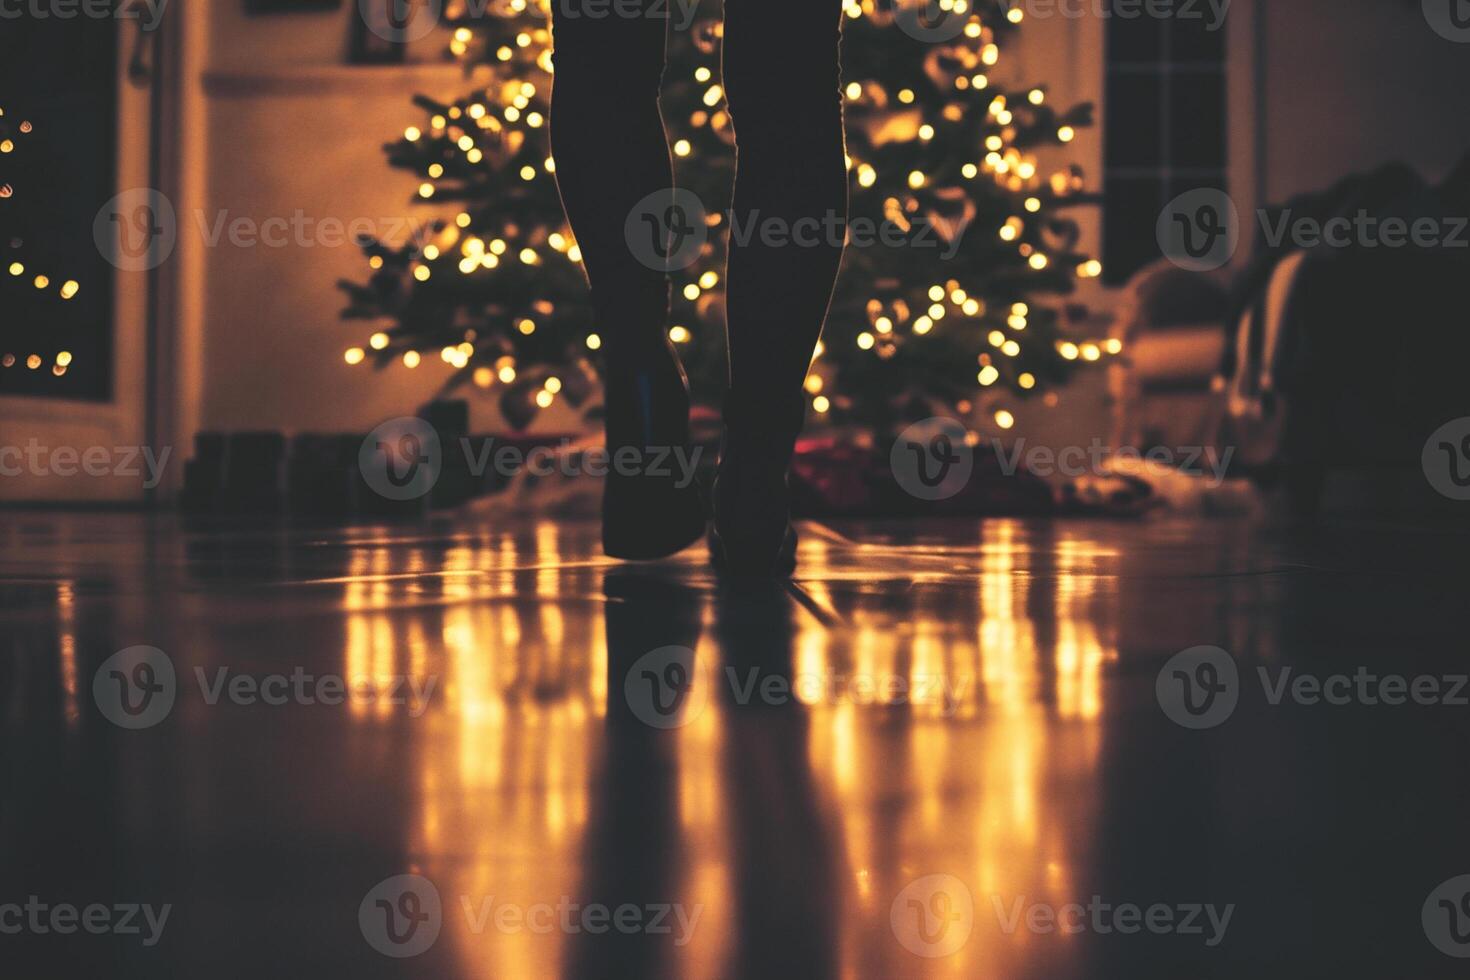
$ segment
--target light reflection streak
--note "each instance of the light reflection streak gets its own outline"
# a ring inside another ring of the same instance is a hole
[[[793,608],[792,665],[795,676],[820,679],[794,691],[810,721],[805,755],[855,907],[840,939],[839,973],[857,976],[883,960],[900,976],[908,954],[894,947],[888,923],[891,900],[913,877],[942,870],[967,882],[977,905],[976,934],[959,954],[929,966],[934,977],[985,975],[1013,968],[1031,937],[997,930],[990,898],[1069,902],[1090,841],[1106,665],[1116,658],[1115,597],[1106,584],[1109,554],[1080,536],[1039,540],[1019,521],[986,521],[967,556],[974,587],[954,588],[916,571],[910,589],[878,590],[853,579],[804,580],[807,602]],[[349,615],[344,659],[347,671],[438,673],[441,696],[408,736],[417,740],[418,809],[405,849],[423,857],[453,913],[461,895],[530,904],[575,896],[587,870],[583,848],[604,804],[598,781],[610,698],[622,696],[609,682],[607,636],[600,606],[577,593],[587,565],[560,565],[561,528],[544,521],[527,530],[457,542],[439,561],[419,556],[420,566],[452,573],[435,580],[444,605],[392,612],[396,589],[382,548],[357,550],[343,590]],[[736,924],[730,913],[741,868],[732,864],[728,816],[735,787],[720,760],[729,752],[730,707],[714,697],[695,721],[674,733],[672,792],[679,861],[671,899],[706,906],[699,942],[679,952],[681,975],[719,977]],[[462,916],[452,914],[445,923],[467,975],[555,976],[569,936],[471,932]],[[701,596],[695,682],[712,690],[724,683],[713,603]],[[854,696],[853,678],[901,680],[908,696],[884,704]],[[818,536],[803,542],[803,562],[833,561],[841,546]],[[361,720],[389,724],[394,712],[378,704],[354,712]]]

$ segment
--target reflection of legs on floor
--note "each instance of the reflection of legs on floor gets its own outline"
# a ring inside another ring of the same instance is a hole
[[[760,692],[762,681],[775,677],[789,693],[793,688],[792,601],[782,583],[771,582],[722,590],[716,601],[716,633],[726,674],[721,689],[727,721],[724,757],[738,920],[740,935],[762,937],[760,942],[741,945],[729,976],[826,978],[837,976],[837,918],[842,913],[836,881],[839,845],[832,838],[833,816],[817,795],[808,758],[808,708],[790,699],[776,705],[737,696],[736,691]]]
[[[683,850],[678,815],[677,731],[651,727],[631,709],[624,692],[629,672],[648,652],[672,645],[693,650],[700,639],[700,596],[696,591],[655,573],[623,569],[608,573],[604,581],[608,663],[605,750],[591,797],[594,802],[583,850],[586,874],[577,898],[582,905],[601,904],[612,910],[628,904],[646,908],[680,902],[680,872],[690,858]],[[581,931],[571,937],[563,974],[570,980],[676,977],[676,947],[670,934],[610,929],[600,934]]]

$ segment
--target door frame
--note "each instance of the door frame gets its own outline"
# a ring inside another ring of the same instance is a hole
[[[175,397],[160,399],[160,393],[173,390],[176,339],[159,325],[169,322],[177,271],[173,259],[152,270],[113,270],[111,397],[106,401],[0,395],[0,447],[27,447],[33,441],[51,450],[69,446],[80,456],[96,446],[109,451],[106,475],[87,474],[82,467],[58,463],[65,472],[22,465],[18,474],[0,477],[0,504],[143,506],[169,497],[182,478],[183,452],[175,444]],[[139,44],[140,20],[121,20],[118,35],[114,192],[153,187],[174,200],[179,168],[174,166],[179,98],[185,22],[183,4],[169,4],[154,36]],[[142,456],[145,447],[161,465],[162,483],[151,480]]]

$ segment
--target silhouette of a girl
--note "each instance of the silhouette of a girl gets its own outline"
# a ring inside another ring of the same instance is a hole
[[[684,446],[688,440],[688,381],[666,334],[670,285],[665,273],[639,262],[625,238],[625,226],[636,205],[655,193],[674,201],[672,164],[658,101],[665,60],[668,0],[553,0],[554,62],[552,142],[561,197],[583,255],[607,367],[607,432],[609,449]],[[842,251],[841,234],[798,245],[755,234],[730,244],[726,281],[730,383],[724,407],[725,434],[714,495],[711,551],[716,563],[740,574],[785,575],[794,568],[795,536],[790,527],[787,473],[806,407],[802,385],[829,306]],[[722,77],[736,136],[737,164],[732,221],[744,226],[753,217],[792,228],[799,222],[846,223],[847,191],[840,85],[841,0],[726,0]],[[705,513],[693,485],[681,490],[667,479],[610,475],[603,506],[605,551],[615,557],[641,559],[667,556],[690,545],[705,532]]]

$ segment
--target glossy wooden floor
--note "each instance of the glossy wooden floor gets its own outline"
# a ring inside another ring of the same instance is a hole
[[[1303,535],[1223,523],[1010,521],[805,528],[800,579],[790,588],[720,590],[697,550],[664,565],[631,568],[599,558],[594,526],[545,524],[506,529],[460,524],[327,530],[242,526],[193,528],[168,517],[0,513],[0,679],[5,728],[0,823],[0,902],[170,903],[174,909],[156,946],[125,936],[0,935],[5,977],[900,978],[1463,976],[1464,965],[1430,945],[1420,911],[1435,886],[1470,870],[1465,804],[1470,706],[1273,706],[1246,682],[1235,715],[1214,730],[1187,731],[1168,720],[1154,695],[1159,668],[1178,650],[1207,643],[1230,650],[1246,675],[1262,665],[1312,672],[1462,672],[1469,651],[1464,537],[1363,526]],[[386,687],[342,705],[208,703],[195,674],[398,676],[436,685],[423,703],[397,704]],[[1224,936],[1013,927],[1015,910],[1089,901],[1234,907]],[[154,727],[126,731],[101,714],[93,675],[119,649],[142,644],[165,650],[179,676],[175,708]],[[370,891],[402,873],[432,881],[442,903],[437,940],[415,957],[384,956],[369,942]],[[703,698],[671,728],[646,724],[636,694],[655,650],[693,649],[689,696]],[[593,930],[575,911],[538,930],[516,915],[556,906],[665,909],[664,929]],[[801,680],[793,700],[739,696],[749,671]],[[906,703],[876,704],[858,679]],[[893,677],[914,685],[911,699],[893,696]]]

